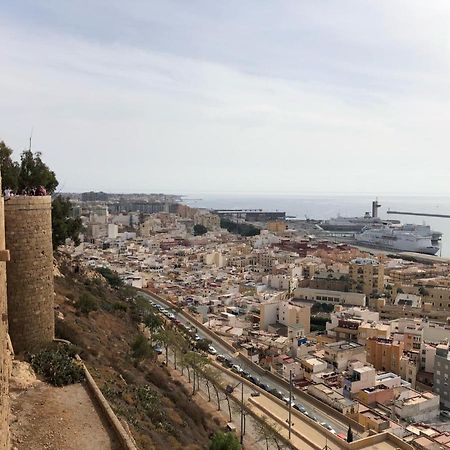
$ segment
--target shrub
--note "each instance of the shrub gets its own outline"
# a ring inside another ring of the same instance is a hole
[[[123,303],[119,302],[115,302],[112,307],[114,311],[121,311],[126,312],[127,310],[127,305]]]
[[[29,359],[32,366],[36,373],[44,377],[47,382],[55,386],[62,386],[79,382],[84,379],[84,372],[82,364],[75,359],[76,349],[74,346],[60,343],[53,343],[48,346],[40,350],[33,354],[29,355]]]
[[[76,307],[81,313],[88,314],[92,311],[96,311],[98,308],[97,301],[95,297],[91,294],[87,293],[83,293],[78,300],[75,305]]]
[[[209,445],[208,450],[238,450],[242,449],[237,437],[234,433],[230,433],[216,432],[213,437]]]

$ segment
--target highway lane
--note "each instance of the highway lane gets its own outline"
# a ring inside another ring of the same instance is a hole
[[[280,391],[284,397],[289,397],[289,392],[284,386],[265,376],[260,374],[247,364],[239,359],[239,358],[236,354],[231,352],[217,340],[211,336],[204,333],[199,329],[197,329],[197,334],[202,338],[209,340],[219,353],[227,357],[235,364],[240,366],[244,371],[248,372],[253,376],[259,379],[261,383],[265,384]],[[348,426],[340,422],[319,409],[314,405],[302,398],[297,400],[294,393],[294,402],[303,405],[309,415],[316,418],[318,422],[325,422],[330,424],[337,433],[347,434]],[[148,293],[141,291],[141,294],[155,303],[167,309],[172,309],[168,305],[161,301],[157,298]],[[188,319],[174,311],[172,312],[181,323],[189,325],[196,328],[195,324],[191,323]],[[354,431],[354,436],[356,440],[358,437],[357,433]]]

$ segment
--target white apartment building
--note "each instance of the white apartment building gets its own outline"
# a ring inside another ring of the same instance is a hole
[[[376,383],[376,371],[374,367],[370,365],[365,365],[359,361],[354,363],[350,363],[349,374],[344,377],[343,384],[343,393],[345,397],[351,398],[363,389],[374,387]]]
[[[222,268],[226,266],[228,261],[227,256],[223,254],[220,252],[213,252],[209,253],[206,253],[203,257],[203,263],[209,266],[214,266],[218,268]]]
[[[107,237],[110,239],[116,239],[118,236],[118,225],[110,223],[109,225],[108,223],[107,233]]]
[[[194,224],[197,225],[201,225],[208,229],[209,231],[216,230],[220,228],[220,218],[218,215],[207,212],[202,212],[198,211],[194,216]]]
[[[397,416],[404,420],[409,419],[415,422],[431,420],[436,419],[439,415],[440,411],[439,407],[440,399],[439,395],[429,392],[420,393],[412,389],[406,388],[402,388],[397,398],[394,402],[394,411]]]
[[[298,278],[285,275],[274,275],[270,274],[263,277],[262,282],[268,286],[273,289],[286,291],[291,292],[298,286]]]
[[[255,249],[261,249],[266,248],[273,244],[277,244],[282,241],[279,237],[272,233],[267,230],[261,230],[260,234],[252,238],[252,244]]]
[[[303,327],[303,335],[310,333],[310,311],[311,307],[308,305],[294,305],[287,301],[269,301],[260,305],[260,330],[268,330],[269,326],[278,323],[287,327],[289,332],[289,328],[295,329],[296,328]]]
[[[311,380],[314,375],[323,372],[327,370],[327,362],[318,358],[309,356],[304,358],[300,359],[300,363],[302,367],[304,372],[304,376],[307,380]]]

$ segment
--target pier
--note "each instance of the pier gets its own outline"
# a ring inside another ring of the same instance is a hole
[[[415,212],[395,211],[389,210],[388,209],[387,214],[407,215],[416,216],[434,217],[441,218],[450,218],[450,214],[443,214],[427,213]]]

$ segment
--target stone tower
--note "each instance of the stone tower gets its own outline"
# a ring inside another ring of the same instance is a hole
[[[10,253],[10,261],[7,265],[7,304],[8,310],[9,332],[15,353],[30,350],[39,345],[51,342],[54,337],[54,298],[53,275],[53,258],[51,220],[51,196],[16,196],[7,200],[4,207],[6,247]]]

